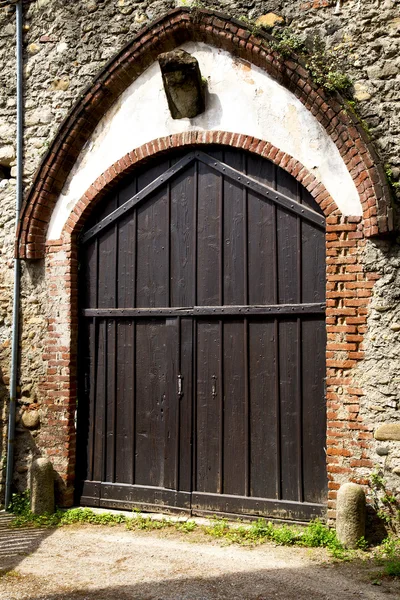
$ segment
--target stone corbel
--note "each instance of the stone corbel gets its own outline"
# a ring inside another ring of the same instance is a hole
[[[159,55],[158,59],[161,69],[163,82],[169,108],[173,119],[193,118],[205,111],[205,94],[204,87],[199,66],[197,59],[186,51],[178,49],[165,53]]]

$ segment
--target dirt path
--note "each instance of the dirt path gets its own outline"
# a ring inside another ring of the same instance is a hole
[[[324,552],[264,545],[253,549],[207,541],[192,535],[130,532],[121,527],[82,526],[78,528],[67,527],[53,531],[0,529],[0,600],[123,600],[127,599],[154,600],[265,600],[270,599],[301,600],[324,599],[329,600],[362,598],[368,600],[400,597],[400,585],[385,582],[379,587],[372,585],[366,567],[326,564]]]

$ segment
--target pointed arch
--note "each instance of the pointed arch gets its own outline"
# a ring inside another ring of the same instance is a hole
[[[270,143],[251,136],[220,131],[209,131],[205,132],[193,131],[155,139],[128,153],[113,164],[100,176],[93,183],[82,197],[79,202],[74,205],[62,231],[61,240],[56,240],[55,245],[68,241],[79,234],[94,207],[105,195],[134,170],[153,157],[173,149],[216,145],[245,150],[265,158],[291,175],[312,195],[326,217],[333,216],[337,217],[341,214],[334,200],[322,183],[318,182],[314,175],[297,160],[288,154],[283,152]],[[361,217],[350,217],[353,223],[361,222]]]
[[[61,126],[38,171],[22,208],[16,243],[16,253],[20,258],[35,259],[44,257],[47,229],[54,206],[72,168],[88,138],[100,120],[118,98],[157,58],[160,53],[171,50],[188,41],[201,41],[225,50],[248,61],[264,70],[276,81],[293,93],[322,125],[336,146],[356,186],[362,204],[364,233],[366,237],[386,233],[392,229],[392,210],[390,206],[390,195],[383,168],[372,146],[355,116],[345,110],[343,101],[339,95],[329,96],[314,84],[307,70],[295,57],[285,60],[274,51],[272,46],[273,38],[267,34],[255,36],[244,23],[225,15],[204,9],[178,8],[168,13],[143,30],[107,64],[91,85],[82,95]]]

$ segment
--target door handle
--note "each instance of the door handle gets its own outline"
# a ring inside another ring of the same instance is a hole
[[[216,382],[217,378],[216,375],[213,375],[212,378],[212,396],[214,399],[217,395]]]
[[[183,395],[183,393],[182,384],[183,378],[181,374],[179,374],[177,380],[178,378],[178,396],[180,399]]]

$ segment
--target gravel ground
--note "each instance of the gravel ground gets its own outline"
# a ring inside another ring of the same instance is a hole
[[[129,599],[152,600],[265,600],[269,599],[302,600],[323,599],[329,600],[361,598],[365,599],[400,598],[400,583],[385,581],[379,587],[371,584],[371,573],[367,565],[334,564],[328,560],[324,551],[263,545],[255,548],[240,547],[210,540],[201,534],[179,534],[174,531],[156,532],[130,532],[121,527],[86,526],[66,527],[55,530],[9,530],[6,516],[0,522],[0,600],[122,600]]]

